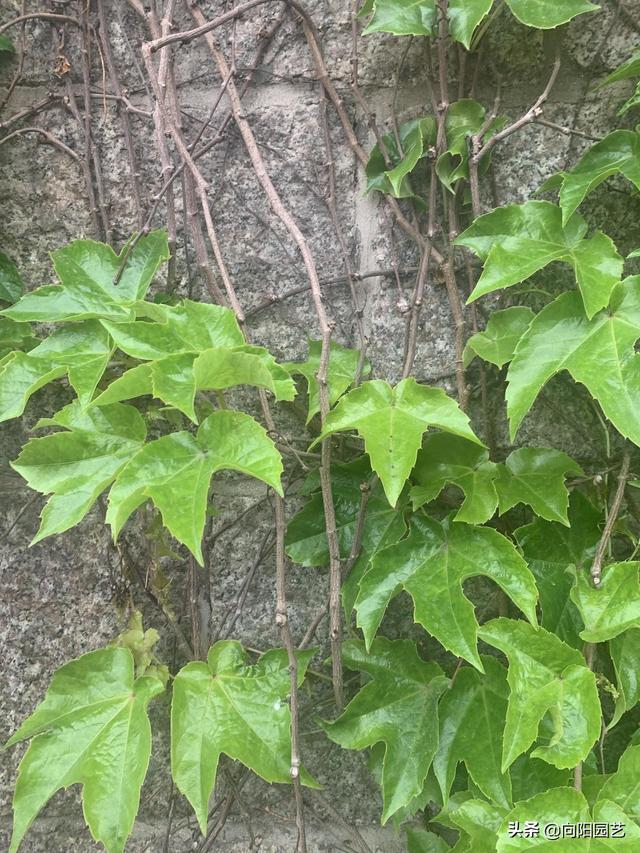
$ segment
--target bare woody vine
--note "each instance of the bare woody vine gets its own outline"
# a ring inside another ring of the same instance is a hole
[[[253,0],[211,14],[193,2],[127,2],[145,37],[130,48],[149,92],[149,110],[135,105],[122,85],[110,35],[111,17],[125,26],[117,3],[74,1],[40,12],[23,0],[20,14],[0,26],[0,59],[14,69],[1,105],[0,146],[33,134],[75,162],[84,179],[94,239],[80,238],[52,253],[56,282],[25,292],[18,268],[4,252],[0,261],[0,419],[21,418],[33,393],[54,382],[69,403],[41,418],[12,466],[34,491],[47,496],[35,542],[81,524],[95,503],[106,515],[131,606],[130,625],[113,643],[67,663],[55,673],[43,700],[5,746],[29,740],[14,789],[13,853],[46,802],[59,788],[82,784],[84,816],[92,835],[111,853],[123,852],[134,823],[151,752],[150,701],[164,692],[171,696],[171,776],[197,817],[200,851],[212,849],[250,773],[293,787],[298,851],[307,851],[306,810],[328,811],[364,853],[369,846],[322,795],[300,731],[301,686],[330,682],[335,713],[324,704],[308,711],[329,739],[345,749],[366,750],[383,799],[381,819],[404,831],[409,851],[520,851],[532,845],[520,825],[597,823],[630,852],[640,843],[640,563],[634,559],[640,545],[640,361],[640,276],[629,274],[640,249],[624,255],[579,207],[600,184],[613,176],[628,196],[640,189],[640,133],[626,128],[640,102],[640,54],[634,55],[600,85],[626,80],[635,91],[620,107],[620,127],[599,138],[547,120],[543,110],[560,72],[565,23],[599,9],[586,0],[416,0],[369,0],[354,7],[351,93],[375,140],[364,148],[327,67],[315,22],[298,0]],[[201,164],[235,124],[260,190],[296,247],[308,283],[277,298],[309,293],[318,322],[306,361],[281,363],[251,338],[251,314],[242,308],[216,227],[213,199]],[[327,173],[327,206],[344,267],[342,279],[322,281],[308,239],[273,182],[242,100],[284,21],[293,21],[304,36],[317,80]],[[220,470],[258,479],[267,486],[274,521],[216,637],[210,632],[211,481]],[[402,294],[401,269],[358,271],[340,221],[330,121],[334,115],[392,234],[399,229],[415,244],[419,258],[410,299]],[[492,105],[474,99],[485,36],[506,14],[543,33],[549,59],[546,86],[519,118],[502,114],[499,79]],[[488,208],[492,153],[532,122],[589,139],[584,152],[526,202]],[[358,81],[358,45],[382,32],[405,39],[398,79],[411,44],[420,41],[429,78],[422,114],[400,124],[393,109],[381,130],[368,108]],[[552,395],[572,393],[594,412],[603,435],[600,458],[581,464],[559,449],[517,443],[519,427],[549,382]],[[116,253],[95,131],[96,102],[116,102],[138,231]],[[401,375],[393,385],[368,358],[360,280],[386,274],[398,283],[398,309],[405,317]],[[451,311],[456,399],[413,378],[422,309],[431,283],[443,284]],[[274,556],[276,616],[282,648],[257,653],[232,637],[257,570]],[[185,123],[175,71],[178,53],[203,40],[220,83],[205,121]],[[60,88],[24,110],[9,109],[29,58],[32,26],[51,29]],[[326,598],[302,637],[294,636],[289,623],[287,572],[328,568]],[[429,644],[384,636],[386,607],[402,592]],[[325,292],[334,286],[348,287],[353,301],[355,347],[338,343]],[[146,120],[160,168],[155,195],[145,198],[132,120]],[[303,449],[277,427],[273,409],[305,396],[310,447]],[[253,62],[239,73],[234,38],[239,17],[266,16]],[[144,628],[136,603],[144,594],[176,641],[173,663],[157,658],[157,630]],[[60,106],[77,125],[84,147],[74,148],[38,121]],[[209,300],[196,300],[177,285],[190,247]],[[166,589],[179,581],[186,560],[189,614],[174,614]],[[492,581],[488,607],[474,609],[472,576]],[[221,755],[245,767],[220,763],[229,790],[212,805]],[[154,571],[141,567],[126,545],[136,536]],[[504,452],[498,439],[505,406],[510,445]],[[562,851],[584,850],[584,840],[566,838]],[[293,515],[286,500],[294,493],[305,500]],[[614,841],[599,840],[588,849],[613,850]],[[616,13],[639,31],[621,3]],[[173,799],[164,849],[172,833]]]

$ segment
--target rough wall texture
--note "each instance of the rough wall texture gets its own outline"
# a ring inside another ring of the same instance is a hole
[[[111,639],[121,627],[123,594],[144,605],[146,620],[162,630],[165,660],[182,660],[163,615],[130,579],[124,580],[97,510],[77,529],[29,549],[40,506],[7,468],[36,418],[61,403],[52,392],[41,392],[31,403],[23,426],[4,425],[0,433],[0,618],[4,671],[0,693],[0,735],[4,740],[38,701],[53,670],[64,661]],[[328,189],[320,91],[300,23],[286,14],[244,99],[244,107],[276,186],[311,244],[325,287],[326,302],[340,342],[357,346],[353,306],[344,278],[344,266],[325,201]],[[318,337],[314,309],[306,290],[281,298],[306,283],[300,259],[288,235],[270,213],[232,122],[219,145],[201,161],[221,246],[256,343],[268,345],[277,357],[293,361],[305,355],[307,337]],[[93,236],[85,182],[77,161],[32,133],[19,133],[0,145],[1,248],[17,260],[29,287],[48,282],[52,273],[46,252],[81,235]],[[599,93],[595,83],[626,58],[637,43],[640,1],[628,0],[624,6],[604,0],[601,13],[581,17],[565,28],[561,72],[543,116],[550,122],[598,136],[617,123],[616,108],[626,95],[626,84]],[[83,152],[82,127],[69,111],[70,92],[82,107],[80,39],[76,28],[34,19],[26,24],[24,71],[0,117],[0,135],[35,126],[46,128],[75,152]],[[331,106],[327,111],[336,167],[338,217],[355,269],[361,273],[389,269],[396,254],[403,288],[413,287],[416,252],[396,229],[391,248],[389,220],[376,197],[363,195],[364,181]],[[214,637],[259,551],[272,514],[261,486],[222,476],[215,490],[220,513],[214,520],[211,536],[248,508],[242,522],[216,537],[210,551]],[[325,795],[346,820],[358,825],[372,849],[388,852],[405,849],[393,830],[376,827],[381,803],[362,756],[343,752],[319,734],[310,712],[320,695],[303,698],[302,723],[304,760],[326,787]],[[514,120],[536,100],[549,74],[549,41],[503,14],[489,36],[478,69],[476,98],[491,106],[498,77],[502,79],[501,111]],[[378,34],[360,41],[359,72],[362,91],[379,124],[388,129],[394,99],[399,122],[423,113],[429,104],[423,46],[415,39],[396,78],[406,41]],[[535,123],[495,151],[494,179],[485,185],[487,206],[525,199],[549,175],[572,161],[589,140]],[[138,111],[130,114],[145,212],[161,185],[149,98],[140,71],[140,41],[148,35],[125,0],[106,0],[105,7],[121,83]],[[154,708],[158,733],[131,851],[196,850],[197,832],[183,801],[172,796],[167,764],[166,705]],[[295,837],[290,790],[250,780],[217,843],[217,850],[293,850]],[[137,228],[123,135],[114,100],[93,96],[92,129],[103,170],[105,207],[116,244]],[[362,279],[357,285],[374,373],[392,381],[400,374],[405,322],[394,277],[386,275]],[[360,142],[369,149],[373,138],[351,91],[351,16],[347,0],[308,0],[306,5],[320,33],[328,70],[345,102]],[[443,284],[430,280],[421,317],[415,372],[418,378],[454,390],[454,343],[450,311]],[[192,139],[208,115],[221,83],[202,41],[176,51],[176,78],[185,132]],[[56,853],[97,849],[80,820],[77,792],[56,796],[24,842],[25,851]],[[543,397],[523,431],[589,459],[600,451],[590,413],[579,399],[568,398],[562,425]],[[274,623],[274,566],[269,554],[257,570],[235,632],[248,646],[266,649],[279,643]],[[614,183],[595,193],[587,213],[628,251],[640,245],[640,206]],[[241,78],[251,64],[262,30],[280,14],[279,3],[267,3],[216,35]],[[300,639],[326,594],[326,572],[293,567],[288,577],[293,636]],[[179,184],[175,194],[178,222],[178,291],[207,300],[207,292],[195,269],[193,247],[182,226],[184,208]],[[309,811],[310,850],[346,850],[353,841],[329,813]],[[0,846],[8,839],[11,790],[20,750],[2,758]],[[181,612],[187,570],[185,561],[165,566],[172,577],[176,611]],[[304,417],[286,405],[276,414],[284,432],[304,436]],[[103,92],[101,59],[94,50],[91,92]],[[19,0],[3,0],[0,21],[7,22],[21,12]],[[72,9],[76,4],[30,2],[26,11]],[[0,95],[10,86],[16,63],[0,66]],[[406,601],[392,608],[389,631],[407,619]],[[229,4],[209,0],[200,5],[209,20]],[[65,55],[71,68],[62,78],[53,73],[57,55]],[[169,810],[175,814],[169,846],[163,846]],[[130,530],[125,540],[135,554],[140,527]],[[177,27],[193,25],[178,2]],[[43,100],[47,106],[34,115],[18,116]],[[226,109],[224,97],[212,127],[219,128]],[[452,62],[453,88],[460,73]],[[163,224],[163,203],[154,222]]]

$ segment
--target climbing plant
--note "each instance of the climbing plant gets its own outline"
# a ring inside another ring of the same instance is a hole
[[[285,405],[306,394],[305,419],[310,431],[300,509],[277,528],[278,565],[331,569],[330,640],[336,711],[315,711],[319,729],[344,750],[367,750],[382,799],[381,820],[404,829],[408,851],[517,851],[558,839],[562,850],[635,850],[640,840],[640,562],[637,556],[640,424],[640,276],[629,274],[640,250],[624,255],[603,230],[595,230],[579,210],[592,191],[613,175],[632,191],[640,189],[640,132],[615,128],[539,190],[547,196],[484,211],[482,188],[495,146],[538,116],[558,72],[557,57],[544,95],[516,122],[471,98],[449,99],[447,53],[450,40],[472,53],[506,5],[488,0],[365,0],[363,38],[382,32],[424,39],[431,52],[431,110],[381,136],[362,159],[369,192],[379,193],[420,247],[421,261],[413,302],[408,308],[403,372],[391,383],[364,352],[335,343],[303,236],[290,227],[306,263],[321,329],[304,362],[279,362],[266,348],[249,343],[244,315],[230,292],[227,305],[198,302],[150,289],[172,255],[166,231],[143,229],[117,253],[106,243],[81,238],[52,253],[57,282],[25,293],[15,264],[0,257],[0,420],[21,418],[33,394],[53,382],[66,404],[39,421],[12,465],[32,489],[47,497],[34,543],[80,524],[95,505],[117,541],[125,528],[141,530],[149,504],[160,526],[201,566],[212,478],[222,470],[264,482],[282,513],[285,441],[273,424],[270,404]],[[220,757],[225,754],[269,782],[293,782],[297,805],[299,850],[306,850],[301,786],[314,791],[320,784],[300,747],[296,689],[322,673],[309,668],[317,649],[293,646],[281,585],[276,616],[285,647],[258,654],[227,637],[174,672],[156,656],[157,631],[143,628],[139,612],[116,642],[67,663],[55,673],[41,703],[6,743],[31,742],[21,761],[14,796],[13,853],[44,805],[60,788],[82,784],[84,816],[93,836],[110,853],[122,853],[133,826],[151,753],[150,701],[170,693],[171,775],[205,835]],[[607,453],[589,467],[559,449],[530,442],[521,425],[549,382],[565,372],[602,423]],[[456,398],[413,377],[417,321],[430,262],[441,269],[456,327]],[[527,27],[552,30],[597,7],[583,0],[507,1],[508,11]],[[406,637],[384,616],[401,595],[413,617]],[[561,271],[554,292],[522,285],[552,263]],[[492,430],[493,412],[505,405],[510,447],[501,453]],[[466,335],[457,278],[463,266],[470,274],[467,303],[474,333]],[[637,55],[604,82],[640,78]],[[434,218],[447,215],[448,251],[438,250]],[[275,189],[260,172],[263,189],[283,222]],[[257,156],[239,113],[235,117],[255,166]],[[257,388],[264,426],[251,396],[233,392]],[[354,674],[343,706],[343,669]],[[638,103],[637,93],[621,108],[624,116]],[[486,322],[479,324],[478,303],[488,306]]]

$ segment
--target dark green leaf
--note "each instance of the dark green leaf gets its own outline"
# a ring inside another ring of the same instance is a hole
[[[408,178],[421,159],[427,155],[429,147],[435,143],[436,122],[432,116],[420,117],[400,125],[398,129],[398,141],[393,133],[383,135],[381,143],[374,146],[366,166],[367,184],[367,191],[376,190],[401,198],[412,198],[422,204],[421,200],[415,195]]]
[[[30,350],[36,345],[37,341],[34,336],[31,325],[27,323],[19,323],[8,318],[0,317],[0,360],[9,353],[15,350]]]
[[[24,288],[23,282],[17,267],[15,264],[4,252],[0,251],[0,300],[11,304],[16,302],[22,295]],[[2,42],[0,41],[0,52],[2,52]],[[6,37],[0,35],[0,40]]]
[[[600,792],[599,800],[608,800],[615,803],[637,823],[640,823],[640,746],[628,746],[620,759],[617,770],[605,783]]]
[[[469,50],[472,37],[477,26],[489,12],[493,4],[493,0],[452,0],[448,4],[448,17],[450,33],[453,39],[463,44],[465,48]]]
[[[438,744],[438,700],[448,682],[437,663],[423,661],[418,655],[414,644],[405,640],[392,641],[379,637],[367,653],[362,643],[351,640],[343,643],[343,662],[350,669],[365,672],[373,679],[364,686],[336,721],[324,724],[325,731],[331,739],[348,749],[363,749],[383,741],[386,747],[382,770],[383,823],[420,793]]]
[[[372,641],[389,601],[404,588],[412,596],[414,603],[414,618],[449,651],[469,661],[482,672],[482,665],[477,650],[477,623],[473,606],[463,593],[462,584],[467,578],[484,575],[493,579],[535,625],[537,593],[533,576],[511,542],[493,529],[445,521],[444,525],[432,519],[416,515],[412,518],[409,536],[398,544],[378,552],[371,562],[371,567],[362,578],[356,603],[357,621],[369,645]]]

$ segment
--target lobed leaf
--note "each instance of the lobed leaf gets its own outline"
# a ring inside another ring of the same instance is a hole
[[[514,306],[509,308],[492,313],[484,331],[478,332],[471,336],[465,346],[463,358],[466,368],[476,356],[501,368],[512,359],[518,342],[534,318],[534,313],[530,308],[523,306]]]
[[[609,729],[613,728],[625,712],[635,707],[640,700],[640,629],[635,627],[627,630],[610,640],[608,646],[615,673],[618,692],[614,715],[608,726]]]
[[[601,584],[597,589],[593,586],[589,574],[584,571],[577,571],[575,583],[571,591],[571,597],[580,612],[585,626],[580,635],[587,642],[597,643],[612,639],[628,629],[640,627],[640,587],[639,576],[640,562],[629,561],[609,564],[602,571]]]

